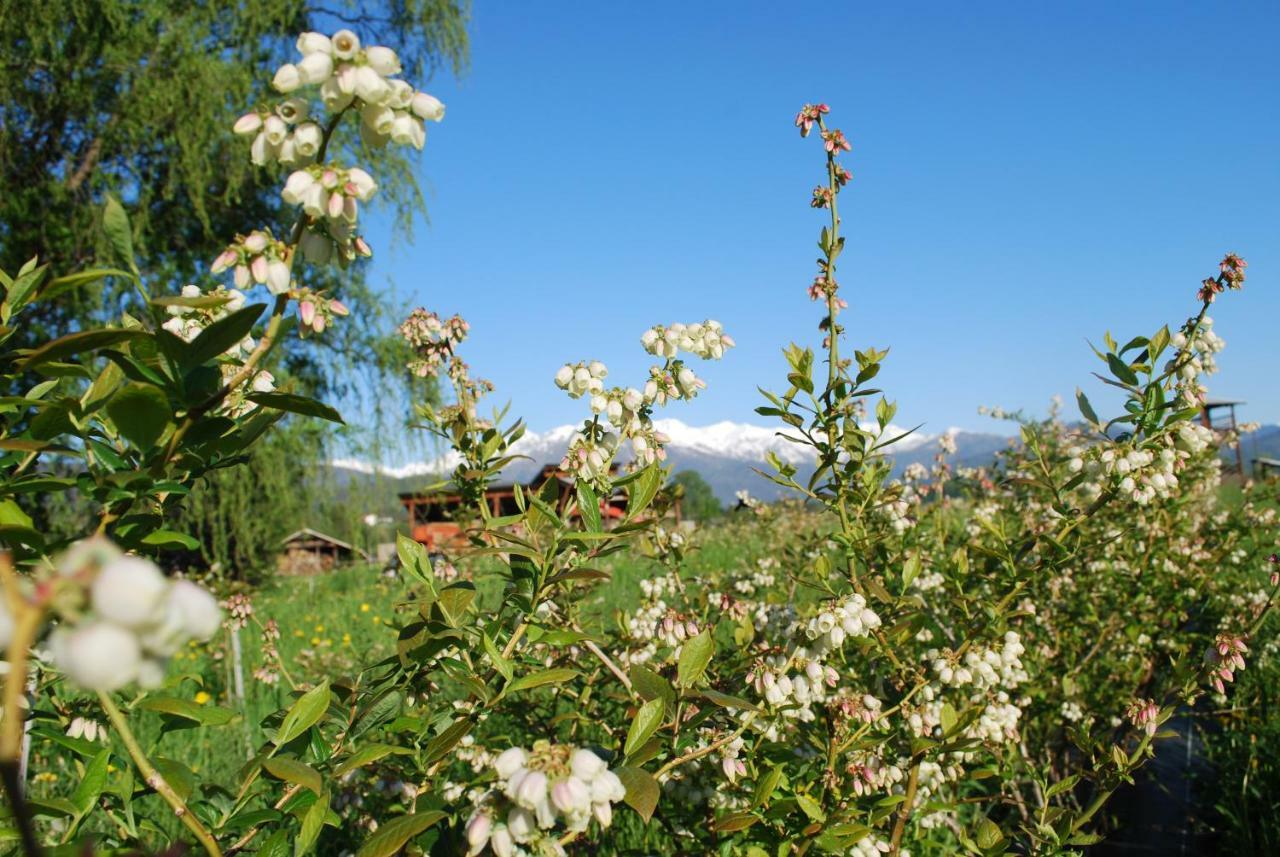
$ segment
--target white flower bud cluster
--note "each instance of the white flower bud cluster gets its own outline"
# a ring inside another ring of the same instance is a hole
[[[567,392],[570,397],[575,399],[589,393],[593,395],[593,412],[600,413],[605,410],[604,406],[596,408],[594,398],[604,391],[603,380],[608,374],[607,368],[600,360],[573,364],[566,364],[558,370],[554,379],[556,386]]]
[[[297,170],[290,174],[280,195],[287,204],[301,206],[305,214],[316,220],[327,219],[328,223],[340,222],[350,225],[358,220],[359,202],[368,202],[377,190],[377,184],[367,172],[357,167],[312,166]]]
[[[945,456],[954,455],[957,451],[957,446],[954,432],[949,432],[939,436],[938,443],[941,454]]]
[[[1126,452],[1112,448],[1102,449],[1098,454],[1098,463],[1102,473],[1109,477],[1116,489],[1139,505],[1146,505],[1156,498],[1172,496],[1177,490],[1179,482],[1175,472],[1182,459],[1174,448],[1165,446],[1156,453],[1148,448],[1134,448]]]
[[[876,511],[890,526],[896,534],[900,535],[915,526],[916,521],[911,516],[911,505],[908,500],[900,497],[882,503],[876,507]]]
[[[654,406],[664,406],[670,399],[691,399],[707,385],[674,356],[682,349],[705,359],[718,359],[734,342],[723,331],[718,322],[709,321],[690,325],[659,326],[646,331],[641,340],[648,352],[668,357],[664,367],[651,367],[649,379],[642,389],[618,387],[606,390],[603,382],[608,370],[601,362],[566,364],[556,372],[555,383],[574,399],[589,395],[592,413],[605,417],[621,438],[631,442],[636,466],[645,466],[665,459],[665,446],[670,439],[653,427],[650,412]],[[574,440],[562,466],[577,475],[601,484],[610,469],[618,445],[611,434],[603,443],[593,438],[594,429],[589,425],[581,437]]]
[[[1183,330],[1171,335],[1170,342],[1177,350],[1174,357],[1166,365],[1165,372],[1176,371],[1177,406],[1181,408],[1199,407],[1208,392],[1200,379],[1218,371],[1214,355],[1225,348],[1225,342],[1212,331],[1213,318],[1205,316],[1189,337]]]
[[[156,687],[163,683],[166,661],[190,640],[209,640],[221,627],[222,613],[214,596],[189,580],[168,580],[154,563],[140,557],[124,554],[104,539],[95,539],[72,548],[59,563],[59,572],[85,581],[88,589],[88,610],[57,626],[48,640],[53,662],[73,683],[90,690],[112,691],[136,681],[143,687]]]
[[[971,686],[978,691],[999,687],[1014,688],[1027,680],[1028,676],[1019,657],[1025,650],[1018,633],[1011,630],[1004,635],[1003,644],[998,648],[971,647],[958,663],[952,658],[944,657],[934,649],[927,652],[925,657],[932,661],[932,667],[942,685],[959,688]]]
[[[419,377],[436,377],[440,368],[467,337],[470,325],[457,314],[444,321],[434,312],[419,307],[412,312],[399,328],[399,332],[415,353],[415,359],[408,364],[409,370]]]
[[[846,770],[853,778],[851,788],[855,795],[863,796],[890,791],[896,785],[906,780],[906,774],[900,765],[887,762],[881,755],[873,751],[862,750],[852,753]]]
[[[727,349],[735,345],[734,340],[724,332],[721,324],[713,319],[698,323],[686,324],[676,323],[667,327],[656,325],[642,333],[641,342],[647,353],[672,360],[682,350],[704,359],[721,359]]]
[[[495,791],[487,794],[468,820],[465,829],[469,855],[476,855],[488,848],[498,857],[529,853],[564,853],[552,831],[559,822],[569,832],[585,832],[593,818],[604,828],[612,822],[612,805],[625,797],[625,787],[601,758],[589,750],[539,741],[529,751],[519,748],[507,749],[494,760],[493,766],[498,782]]]
[[[211,306],[195,306],[169,305],[166,310],[170,318],[162,325],[164,329],[187,342],[191,342],[212,323],[243,308],[247,299],[244,293],[236,289],[219,288],[206,292],[195,285],[186,285],[181,292],[181,298],[191,301],[209,302]],[[246,337],[226,350],[225,355],[236,359],[253,351],[256,342],[250,337]]]
[[[805,628],[805,635],[811,642],[809,649],[816,656],[820,656],[828,651],[840,648],[847,637],[865,637],[881,625],[881,617],[868,607],[864,597],[856,593],[833,602],[816,616],[810,619]]]
[[[782,713],[784,717],[802,722],[812,722],[816,716],[812,706],[828,701],[828,688],[834,688],[839,680],[839,673],[831,666],[823,666],[819,660],[807,658],[798,650],[795,662],[802,667],[794,676],[786,672],[790,660],[784,655],[770,655],[760,659],[748,674],[748,680],[755,690],[769,705],[783,709]]]
[[[740,594],[748,596],[753,595],[760,589],[767,589],[775,585],[777,578],[773,571],[778,565],[777,560],[771,557],[765,557],[757,560],[757,568],[744,577],[739,577],[733,581],[733,589]]]
[[[561,469],[589,482],[601,483],[608,477],[617,448],[617,436],[611,433],[603,433],[597,441],[582,435],[575,436],[560,464]]]
[[[233,268],[234,284],[239,289],[245,289],[254,284],[265,284],[273,295],[285,294],[289,289],[291,278],[286,244],[276,239],[269,229],[253,231],[246,236],[237,235],[236,240],[223,251],[213,262],[210,269],[213,274],[221,273],[229,268]]]
[[[279,67],[271,83],[278,92],[288,95],[308,86],[316,86],[324,106],[333,114],[352,107],[360,113],[362,141],[373,148],[392,142],[421,149],[425,142],[425,121],[440,121],[444,118],[445,107],[434,97],[395,77],[403,69],[395,50],[381,46],[362,47],[358,36],[350,30],[340,30],[331,37],[315,32],[302,33],[295,44],[302,59]],[[310,104],[306,99],[294,96],[271,112],[259,110],[243,115],[233,129],[240,135],[255,135],[251,151],[254,162],[262,165],[276,160],[287,165],[308,163],[317,156],[324,134],[317,122],[307,121]]]

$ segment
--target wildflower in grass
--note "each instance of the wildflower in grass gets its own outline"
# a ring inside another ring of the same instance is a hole
[[[194,697],[195,702],[200,705],[206,705],[211,701],[212,697],[208,692],[201,690],[196,693]]]

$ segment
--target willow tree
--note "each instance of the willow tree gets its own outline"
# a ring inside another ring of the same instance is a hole
[[[276,172],[251,165],[244,140],[227,133],[244,106],[269,97],[266,80],[254,72],[292,59],[296,32],[351,27],[398,51],[410,76],[422,81],[441,68],[460,74],[467,62],[467,0],[391,0],[381,3],[321,6],[295,0],[244,0],[195,4],[181,0],[46,0],[37,10],[0,7],[0,184],[0,270],[16,270],[33,255],[51,263],[55,276],[111,259],[99,222],[107,195],[117,195],[128,209],[137,264],[171,292],[179,284],[209,282],[209,264],[243,222],[275,223],[283,235],[291,216],[279,197]],[[309,507],[301,492],[320,490],[305,477],[319,471],[333,447],[334,436],[301,429],[277,432],[256,454],[276,469],[272,478],[239,485],[256,467],[216,475],[197,490],[206,494],[191,506],[192,532],[221,533],[240,549],[211,552],[205,559],[259,563],[269,548]],[[281,348],[273,373],[304,392],[349,400],[380,392],[354,411],[378,415],[390,378],[402,377],[398,340],[390,338],[392,307],[357,274],[338,280],[322,272],[306,285],[340,295],[352,315],[320,337]],[[129,308],[139,299],[130,290],[108,286],[63,294],[19,333],[36,343]],[[424,203],[415,176],[417,163],[399,148],[381,154],[380,198],[394,208],[399,226],[406,230]],[[334,140],[359,161],[361,142],[353,136]],[[49,511],[50,516],[66,518],[67,509]]]

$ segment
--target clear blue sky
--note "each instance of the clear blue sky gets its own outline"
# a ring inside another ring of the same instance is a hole
[[[459,81],[442,75],[428,87],[449,106],[445,123],[430,128],[420,172],[430,214],[407,244],[375,221],[373,280],[391,283],[398,299],[466,317],[474,326],[465,357],[538,430],[573,421],[585,413],[551,385],[555,369],[567,360],[603,359],[619,382],[638,381],[649,362],[637,338],[650,323],[719,318],[740,344],[722,363],[704,367],[710,387],[699,400],[664,413],[700,425],[726,419],[758,422],[756,384],[785,388],[780,348],[793,339],[816,345],[818,310],[806,297],[823,216],[807,206],[823,165],[819,143],[800,139],[791,122],[802,102],[824,100],[852,142],[853,183],[840,198],[849,245],[839,271],[854,345],[893,346],[880,383],[899,403],[899,422],[990,430],[996,426],[975,413],[981,403],[1042,412],[1050,395],[1099,390],[1086,338],[1148,334],[1191,313],[1197,285],[1228,249],[1250,261],[1246,291],[1224,295],[1212,313],[1228,345],[1212,393],[1249,401],[1240,417],[1280,423],[1277,336],[1280,314],[1280,3],[899,3],[688,3],[600,4],[496,3],[475,0],[471,71]]]

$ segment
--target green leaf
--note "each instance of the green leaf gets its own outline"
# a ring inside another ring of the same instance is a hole
[[[634,755],[654,734],[661,725],[664,717],[666,706],[665,701],[659,697],[647,701],[641,705],[630,726],[625,743],[624,754],[629,757]]]
[[[167,784],[185,801],[189,798],[196,786],[196,778],[190,769],[183,763],[162,757],[155,757],[152,764]]]
[[[1003,834],[1000,828],[989,819],[984,819],[980,822],[976,837],[976,842],[978,846],[984,850],[992,849],[1003,842],[1004,838]]]
[[[674,705],[676,698],[676,691],[667,679],[647,668],[641,665],[634,665],[629,672],[629,676],[636,691],[642,698],[647,699],[661,698],[669,705]]]
[[[944,702],[941,707],[939,717],[944,736],[950,735],[956,727],[958,721],[958,717],[956,711],[950,703]]]
[[[331,694],[328,682],[324,681],[300,697],[289,710],[282,721],[273,742],[278,746],[285,744],[299,736],[317,722],[324,714],[330,702]]]
[[[599,533],[602,529],[602,523],[599,497],[588,481],[580,479],[576,481],[576,489],[579,512],[587,531]]]
[[[648,466],[641,471],[630,487],[626,514],[629,519],[633,518],[647,508],[652,502],[661,486],[663,475],[662,469],[655,463]]]
[[[13,500],[7,498],[0,501],[0,526],[33,529],[34,525],[32,518]]]
[[[145,451],[151,449],[169,424],[172,414],[167,397],[160,389],[144,383],[131,383],[118,390],[106,406],[107,413],[121,434],[140,450]]]
[[[190,721],[194,724],[209,726],[218,726],[225,725],[236,719],[237,715],[229,709],[210,705],[201,705],[189,700],[168,696],[148,696],[133,706],[138,709],[147,710]]]
[[[509,681],[513,678],[514,670],[512,663],[508,658],[504,657],[487,633],[482,634],[483,647],[498,671],[505,679]]]
[[[213,322],[184,347],[182,354],[182,364],[187,367],[195,367],[221,356],[248,336],[257,320],[265,308],[266,304],[252,304]]]
[[[797,803],[803,812],[812,820],[820,823],[826,820],[826,815],[818,802],[808,795],[796,793],[795,798]]]
[[[264,406],[302,415],[317,417],[341,424],[345,424],[343,418],[337,410],[321,402],[307,397],[284,393],[272,392],[255,392],[246,396],[249,400]]]
[[[554,668],[523,676],[512,681],[503,691],[504,695],[516,692],[550,684],[561,684],[571,680],[579,675],[578,671],[565,668]]]
[[[705,629],[696,636],[686,641],[682,647],[678,660],[677,677],[677,685],[686,689],[692,687],[701,679],[707,668],[715,649],[715,644],[709,629]]]
[[[466,715],[457,720],[427,743],[424,754],[424,762],[429,764],[443,757],[467,735],[473,726],[472,720]]]
[[[109,193],[104,207],[102,224],[104,232],[118,261],[123,264],[137,276],[138,270],[134,257],[131,229],[127,214],[117,198]]]
[[[443,811],[429,811],[398,817],[381,825],[375,834],[365,841],[357,852],[355,857],[390,857],[397,854],[412,839],[447,816]]]
[[[71,796],[71,801],[76,805],[80,816],[85,816],[91,811],[99,796],[105,788],[111,752],[109,748],[103,748],[86,767],[84,776]]]
[[[1081,413],[1091,424],[1096,425],[1100,424],[1100,420],[1083,391],[1077,389],[1076,395],[1077,403]]]
[[[1114,376],[1125,384],[1134,385],[1138,384],[1138,377],[1130,367],[1119,357],[1114,354],[1107,354],[1107,360],[1108,366]]]
[[[760,778],[753,793],[751,807],[756,808],[767,804],[778,786],[783,774],[783,770],[781,764],[773,767]]]
[[[301,857],[313,848],[322,830],[326,816],[329,811],[329,794],[325,792],[319,795],[317,799],[307,810],[302,819],[298,838],[294,844],[294,857]]]
[[[171,530],[161,529],[150,533],[140,541],[145,544],[167,549],[175,549],[180,548],[193,551],[199,549],[201,543],[191,536]]]
[[[660,794],[660,788],[656,780],[647,772],[640,768],[632,767],[621,767],[613,770],[626,788],[625,802],[640,815],[645,822],[649,821],[656,807]]]
[[[333,777],[339,777],[350,771],[372,763],[391,754],[412,755],[411,749],[382,743],[366,744],[334,768]]]
[[[316,770],[305,764],[296,760],[284,757],[267,758],[263,763],[263,768],[277,778],[309,789],[318,796],[322,790],[322,781],[321,776]]]
[[[30,368],[46,363],[62,360],[71,356],[108,347],[146,336],[146,332],[139,329],[116,329],[112,328],[76,332],[48,342],[25,355],[18,363],[23,368]]]

